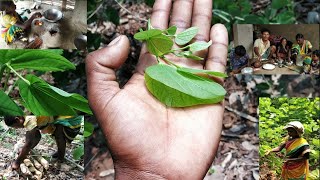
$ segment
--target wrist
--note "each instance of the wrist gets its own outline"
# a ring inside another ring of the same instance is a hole
[[[191,172],[189,168],[186,172],[186,169],[181,167],[177,168],[171,167],[157,167],[157,165],[153,166],[153,165],[146,167],[137,168],[131,165],[127,166],[124,166],[120,164],[116,163],[114,164],[115,170],[115,178],[116,180],[137,179],[147,179],[154,180],[175,179],[203,179],[207,171],[207,169],[204,173],[202,170],[196,170],[197,168],[192,171]]]
[[[115,179],[117,180],[136,179],[151,179],[149,180],[158,179],[156,180],[166,179],[166,178],[160,175],[156,174],[152,172],[142,170],[138,170],[129,168],[119,167],[115,167]]]

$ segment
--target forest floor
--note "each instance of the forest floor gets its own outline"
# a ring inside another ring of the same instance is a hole
[[[83,171],[76,166],[83,166],[83,158],[78,161],[74,160],[72,154],[73,150],[79,146],[80,141],[75,140],[70,144],[67,145],[66,152],[66,158],[69,159],[64,161],[63,163],[59,163],[50,156],[57,151],[57,147],[54,138],[49,135],[42,135],[41,140],[37,146],[33,150],[32,148],[32,153],[27,156],[32,162],[39,157],[43,157],[47,160],[49,165],[47,170],[45,169],[45,165],[41,165],[40,168],[36,168],[42,173],[42,179],[46,179],[63,180],[67,179],[74,180],[83,179]],[[19,148],[24,145],[26,131],[23,129],[8,129],[4,124],[4,122],[0,122],[0,179],[25,179],[30,176],[24,175],[21,170],[17,171],[12,170],[11,164],[18,154]]]
[[[206,180],[223,179],[259,179],[259,159],[258,114],[257,110],[258,106],[258,97],[267,95],[272,97],[283,96],[310,97],[319,96],[319,81],[313,77],[305,76],[304,77],[275,75],[271,76],[252,76],[238,75],[227,78],[225,83],[225,87],[228,93],[225,99],[225,103],[226,107],[224,116],[222,136],[219,146],[218,152],[212,165],[205,178]],[[129,38],[131,45],[131,50],[128,58],[124,65],[117,71],[117,79],[121,87],[125,84],[132,75],[135,69],[141,47],[141,43],[133,39],[133,35],[137,32],[140,27],[145,27],[147,23],[136,20],[134,16],[138,16],[143,19],[147,19],[151,16],[152,9],[148,6],[144,4],[131,4],[127,3],[121,4],[130,12],[134,12],[133,15],[121,8],[115,3],[111,5],[119,9],[120,19],[120,24],[116,25],[110,22],[103,22],[99,24],[94,23],[88,26],[89,32],[94,33],[101,34],[103,38],[103,43],[107,44],[119,35],[124,34]],[[85,144],[85,178],[89,180],[96,179],[114,180],[114,170],[112,158],[108,149],[103,135],[94,117],[89,121],[96,125],[93,135],[86,139]]]

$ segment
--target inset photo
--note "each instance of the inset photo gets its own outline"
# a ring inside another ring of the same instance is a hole
[[[87,99],[87,86],[84,60],[86,52],[76,50],[72,51],[57,49],[40,50],[36,49],[15,49],[13,50],[0,50],[0,115],[7,116],[42,115],[48,116],[65,115],[92,114]]]
[[[0,49],[47,49],[52,48],[69,49],[73,49],[86,47],[86,37],[87,21],[86,17],[87,11],[87,1],[81,0],[7,0],[3,1],[0,1],[0,22],[1,28]]]
[[[320,98],[289,98],[285,97],[277,98],[259,97],[259,135],[260,143],[259,152],[260,178],[261,180],[274,179],[282,179],[286,180],[293,179],[319,179],[319,163],[320,141],[320,119]]]
[[[228,57],[228,73],[233,74],[241,73],[250,74],[306,74],[319,75],[319,59],[320,55],[319,44],[319,25],[315,24],[307,25],[308,24],[274,25],[237,24],[233,24],[233,42]]]
[[[83,173],[84,135],[84,116],[36,116],[28,115],[26,116],[0,116],[0,179],[79,179],[83,179]]]

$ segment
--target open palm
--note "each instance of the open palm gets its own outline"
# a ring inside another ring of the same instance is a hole
[[[156,63],[155,59],[143,46],[136,72],[121,90],[117,84],[114,70],[120,67],[126,59],[129,52],[129,40],[124,36],[120,36],[112,42],[107,47],[89,54],[87,58],[88,93],[90,105],[106,137],[115,164],[116,178],[159,178],[174,179],[178,178],[199,179],[204,176],[213,160],[219,142],[224,108],[222,103],[218,104],[197,106],[185,108],[171,108],[167,107],[152,96],[148,91],[144,82],[144,72],[145,68]],[[212,0],[180,0],[174,2],[170,25],[176,25],[180,32],[191,26],[199,27],[199,33],[192,41],[213,41],[213,45],[207,50],[199,52],[198,56],[207,57],[205,62],[194,61],[187,59],[168,56],[169,59],[182,66],[224,72],[227,53],[227,32],[223,25],[215,25],[210,28]],[[153,27],[163,29],[168,28],[170,11],[172,4],[171,0],[157,0],[154,6],[151,21]]]

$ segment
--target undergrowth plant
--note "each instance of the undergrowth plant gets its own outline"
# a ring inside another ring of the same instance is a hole
[[[134,35],[134,38],[138,40],[145,41],[147,46],[148,51],[156,57],[158,64],[148,67],[145,72],[145,81],[147,88],[156,98],[167,106],[172,107],[184,107],[202,104],[208,104],[217,103],[224,99],[226,92],[222,86],[211,79],[210,76],[219,77],[226,77],[225,73],[216,72],[208,70],[193,69],[180,66],[171,61],[168,55],[174,55],[174,56],[187,58],[196,61],[200,61],[204,59],[194,54],[194,53],[208,48],[212,43],[211,41],[207,42],[196,42],[188,44],[196,35],[198,32],[198,27],[193,27],[189,28],[182,32],[176,34],[177,28],[176,26],[172,26],[164,30],[152,28],[150,21],[149,20],[147,30],[142,30]],[[182,48],[172,49],[174,43],[175,43]]]
[[[21,70],[34,70],[46,72],[64,71],[69,70],[73,70],[76,68],[72,63],[62,56],[62,50],[0,50],[0,78],[2,86],[0,89],[0,115],[23,115],[24,113],[22,109],[16,103],[12,97],[8,96],[15,86],[18,86],[20,97],[22,97],[16,100],[23,106],[35,115],[76,115],[78,110],[88,114],[92,114],[87,101],[85,98],[78,94],[71,94],[49,84],[42,79],[32,74],[21,75]],[[19,79],[14,82],[12,86],[9,88],[8,84],[11,73]]]

